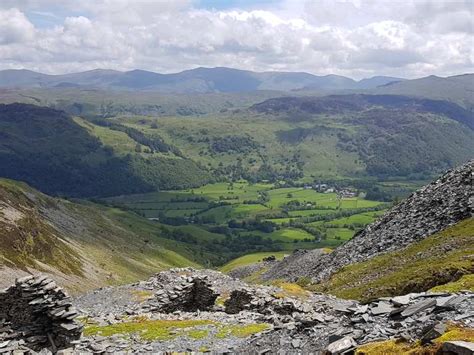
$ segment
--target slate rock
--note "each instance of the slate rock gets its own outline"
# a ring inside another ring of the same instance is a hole
[[[442,348],[443,354],[447,354],[452,355],[450,354],[461,355],[473,355],[474,353],[474,343],[472,342],[458,341],[446,341],[448,342],[444,342]]]
[[[348,336],[345,337],[334,342],[328,345],[326,349],[327,353],[332,354],[330,355],[342,354],[347,351],[357,346],[357,344],[352,337]]]

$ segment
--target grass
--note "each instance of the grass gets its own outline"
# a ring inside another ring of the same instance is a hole
[[[465,290],[474,291],[474,274],[470,274],[466,275],[463,275],[459,280],[447,283],[446,284],[433,287],[430,291],[435,292],[459,292]]]
[[[301,286],[296,283],[293,283],[285,282],[281,280],[277,280],[277,281],[272,282],[272,285],[276,286],[282,289],[282,291],[275,294],[275,297],[280,298],[290,297],[297,298],[301,298],[306,299],[310,293]]]
[[[230,272],[236,268],[240,267],[259,262],[264,258],[272,255],[276,257],[277,260],[281,260],[288,253],[282,252],[264,252],[260,253],[247,254],[231,261],[219,268],[219,271],[226,273]]]
[[[196,336],[196,329],[191,329],[195,327],[213,324],[213,322],[208,320],[135,320],[137,321],[119,323],[106,326],[96,326],[98,325],[87,326],[84,331],[85,336],[99,335],[107,337],[117,334],[126,335],[138,334],[143,340],[168,340],[177,337],[179,333],[188,334],[188,331],[193,331],[191,337]]]
[[[423,345],[419,342],[410,343],[400,339],[396,339],[365,344],[356,349],[355,355],[396,355],[400,354],[413,355],[434,355],[439,354],[443,343],[447,341],[459,341],[474,342],[474,329],[463,327],[453,323],[448,325],[448,331],[441,336],[435,339],[430,343],[426,345]]]
[[[415,243],[400,251],[390,252],[373,258],[365,262],[348,265],[332,276],[330,280],[320,284],[312,286],[312,290],[331,293],[339,297],[366,301],[385,296],[392,296],[415,292],[425,291],[446,284],[448,288],[463,287],[462,284],[472,291],[472,273],[474,262],[470,257],[474,252],[474,218],[469,218],[454,225],[419,242]],[[468,275],[464,279],[458,280],[462,275]]]
[[[155,340],[170,340],[182,336],[197,340],[203,339],[211,336],[211,329],[216,329],[212,333],[216,338],[221,339],[232,337],[245,338],[270,328],[270,326],[265,323],[243,324],[225,324],[207,320],[150,320],[146,318],[138,318],[133,321],[104,326],[92,325],[86,325],[83,335],[88,336],[98,335],[106,337],[116,335],[129,336],[134,335],[138,335],[141,339],[150,341]]]

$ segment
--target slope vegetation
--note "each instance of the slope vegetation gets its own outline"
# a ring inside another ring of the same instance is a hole
[[[144,137],[134,130],[117,128],[113,129],[99,127],[81,120],[76,120],[62,112],[47,108],[22,104],[0,105],[0,166],[2,166],[2,176],[26,182],[46,193],[73,196],[107,196],[128,193],[150,191],[161,188],[182,188],[202,185],[209,177],[207,172],[192,161],[179,156],[179,152],[168,145],[163,144],[159,137]]]
[[[413,244],[402,250],[381,255],[364,262],[348,265],[335,274],[327,281],[312,287],[315,291],[331,293],[339,297],[366,301],[381,297],[401,295],[412,292],[421,292],[436,287],[437,291],[449,287],[451,291],[474,290],[474,283],[464,283],[460,289],[452,290],[453,285],[457,282],[467,281],[474,272],[474,260],[472,256],[474,252],[474,218],[469,218],[440,232],[434,234],[419,242]]]
[[[31,271],[40,271],[52,274],[72,290],[83,290],[108,284],[128,282],[148,276],[157,270],[178,266],[197,266],[198,252],[186,243],[168,240],[160,237],[160,230],[157,225],[142,218],[125,212],[88,203],[76,203],[46,196],[24,184],[5,179],[0,179],[0,283],[0,287],[6,286],[13,281],[15,277]]]

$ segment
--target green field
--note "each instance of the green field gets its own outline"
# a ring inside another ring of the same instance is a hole
[[[209,243],[209,249],[217,247],[227,251],[221,260],[239,253],[239,244],[246,245],[257,250],[273,252],[280,251],[291,251],[298,248],[307,249],[329,247],[334,247],[351,238],[356,231],[372,221],[383,212],[387,205],[380,202],[367,200],[361,197],[339,199],[336,193],[323,193],[301,187],[280,188],[270,183],[253,184],[242,180],[237,182],[208,184],[199,188],[175,191],[164,191],[115,197],[104,199],[106,203],[133,211],[156,222],[184,232],[183,238],[195,238],[198,243]],[[227,245],[230,240],[232,246]]]

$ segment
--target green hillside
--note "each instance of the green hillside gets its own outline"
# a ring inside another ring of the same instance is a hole
[[[183,188],[202,185],[208,181],[209,173],[192,161],[178,155],[178,151],[167,145],[161,144],[159,137],[146,138],[132,130],[119,130],[122,126],[112,128],[97,126],[79,119],[74,119],[63,112],[31,105],[14,104],[0,106],[0,164],[2,168],[2,176],[26,182],[46,193],[71,196],[103,196],[156,190],[162,188]]]
[[[432,289],[440,291],[447,290],[458,291],[464,289],[474,290],[474,285],[472,275],[474,271],[474,263],[472,257],[474,250],[474,218],[469,218],[441,232],[435,234],[400,251],[392,252],[375,257],[365,262],[348,265],[332,276],[329,281],[311,287],[314,291],[331,293],[339,297],[366,301],[386,296],[402,295],[411,292],[420,292]]]
[[[110,283],[122,283],[144,278],[157,271],[172,267],[197,266],[204,261],[198,248],[182,242],[162,238],[160,228],[154,223],[135,215],[119,210],[81,201],[73,202],[47,196],[29,187],[25,184],[5,179],[0,179],[0,270],[2,287],[8,285],[20,271],[36,270],[54,274],[65,285],[74,290],[79,287],[82,291],[88,288],[98,287]]]
[[[272,180],[302,181],[367,178],[372,177],[382,179],[427,179],[443,170],[468,160],[474,153],[473,141],[474,131],[468,127],[472,124],[472,114],[461,107],[447,102],[392,96],[348,95],[347,96],[274,98],[253,106],[250,110],[240,110],[202,117],[163,117],[158,120],[148,117],[133,116],[120,118],[120,123],[141,131],[148,135],[159,134],[167,143],[176,145],[184,155],[211,169],[215,178],[244,178],[251,181]]]

